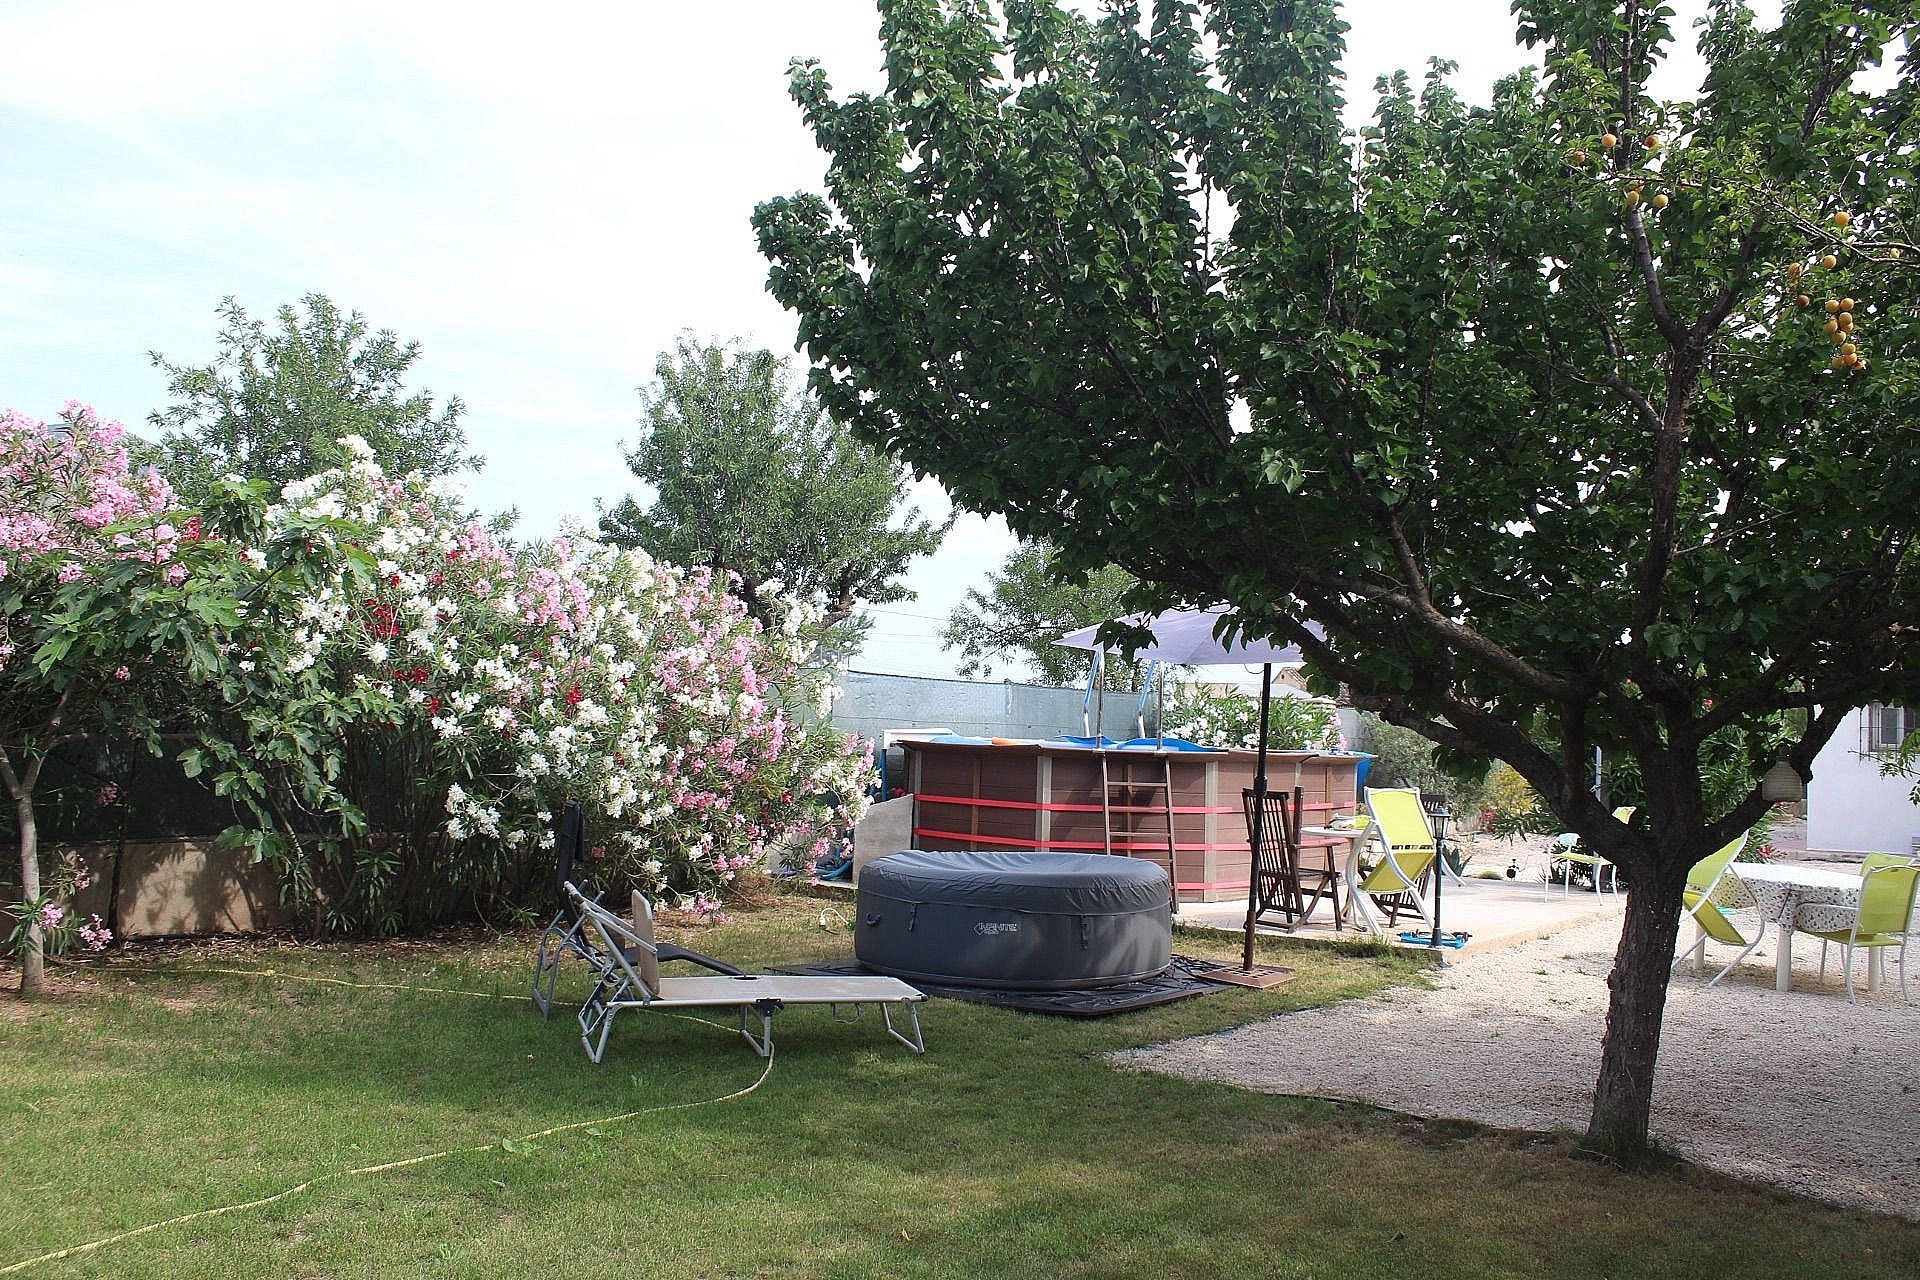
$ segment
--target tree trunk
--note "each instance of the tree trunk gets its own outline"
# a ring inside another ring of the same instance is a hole
[[[34,903],[42,893],[37,854],[37,831],[31,791],[20,788],[15,798],[21,872],[21,898],[24,903]],[[42,930],[37,912],[28,917],[25,944],[21,955],[22,973],[20,991],[25,996],[40,995],[44,990],[44,963]]]
[[[1627,1165],[1640,1164],[1649,1153],[1648,1129],[1664,1007],[1678,933],[1685,880],[1685,864],[1650,875],[1635,875],[1628,887],[1625,923],[1608,983],[1611,995],[1598,1080],[1586,1142],[1587,1147]]]

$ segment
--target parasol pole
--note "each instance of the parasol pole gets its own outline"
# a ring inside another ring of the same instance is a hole
[[[1250,833],[1250,875],[1248,905],[1244,924],[1243,971],[1251,973],[1254,968],[1254,951],[1257,905],[1260,881],[1261,846],[1268,784],[1267,771],[1268,739],[1272,664],[1267,662],[1263,667],[1259,720],[1256,773],[1254,783],[1254,819]]]
[[[1165,663],[1157,663],[1156,668],[1156,750],[1164,750],[1164,699]]]

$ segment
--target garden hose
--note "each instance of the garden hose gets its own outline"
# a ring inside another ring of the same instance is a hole
[[[536,1140],[579,1129],[623,1123],[651,1115],[715,1105],[747,1097],[767,1081],[773,1068],[773,1047],[769,1043],[762,1071],[751,1084],[721,1096],[633,1110],[615,1115],[554,1126],[517,1137],[464,1147],[451,1148],[402,1159],[321,1174],[266,1197],[209,1208],[146,1224],[97,1239],[0,1266],[0,1276],[16,1274],[38,1265],[87,1254],[120,1242],[169,1227],[261,1207],[285,1200],[322,1184],[356,1176],[369,1176],[439,1161],[457,1155],[478,1154],[495,1150],[513,1151]],[[354,983],[345,980],[281,973],[276,970],[194,969],[145,971],[180,975],[213,974],[305,981],[368,990],[402,990],[500,999],[531,1000],[530,996],[391,984]],[[669,1013],[673,1017],[713,1027],[731,1036],[738,1033],[732,1027],[693,1015]]]

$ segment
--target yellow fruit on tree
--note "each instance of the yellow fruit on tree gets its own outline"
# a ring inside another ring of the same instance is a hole
[[[1617,147],[1619,139],[1614,133],[1608,132],[1601,137],[1601,145],[1603,149],[1610,151]]]
[[[1833,221],[1838,227],[1845,228],[1850,224],[1851,219],[1849,213],[1843,209],[1835,212],[1832,216]]]
[[[1659,209],[1663,209],[1667,207],[1669,203],[1669,197],[1664,193],[1659,193],[1654,196],[1651,202],[1654,208]]]
[[[1829,254],[1824,256],[1820,260],[1820,265],[1824,268],[1830,270],[1837,268],[1838,264],[1838,259],[1836,255]]]
[[[1833,334],[1838,332],[1838,324],[1836,319],[1829,319],[1824,323],[1824,328],[1827,333]]]
[[[1824,305],[1826,311],[1830,314],[1838,313],[1841,310],[1840,299],[1828,299]]]
[[[1835,356],[1831,362],[1831,367],[1835,369],[1842,369],[1847,367],[1847,362],[1843,357]]]
[[[1799,308],[1804,309],[1811,305],[1812,301],[1810,295],[1800,294],[1794,300],[1794,305]]]
[[[1836,321],[1841,332],[1848,332],[1853,326],[1853,320],[1851,314],[1843,312],[1835,317]]]
[[[1649,134],[1643,139],[1643,143],[1646,149],[1650,151],[1658,150],[1661,144],[1661,140],[1657,135]]]
[[[1849,342],[1841,344],[1840,350],[1842,357],[1852,357],[1856,355],[1857,351],[1856,344]]]
[[[1843,312],[1850,312],[1854,309],[1855,303],[1853,299],[1849,297],[1844,297],[1839,300],[1839,310]]]
[[[1798,262],[1792,262],[1787,264],[1786,269],[1786,274],[1789,281],[1798,281],[1802,276],[1804,269],[1802,264]]]

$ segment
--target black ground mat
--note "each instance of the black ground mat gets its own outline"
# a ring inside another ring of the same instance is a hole
[[[909,984],[928,995],[989,1004],[1031,1012],[1083,1018],[1098,1017],[1140,1009],[1223,990],[1223,986],[1195,975],[1218,968],[1220,963],[1175,955],[1169,968],[1154,978],[1099,988],[1063,991],[986,988],[914,981]],[[870,973],[851,956],[841,960],[799,965],[775,966],[776,971],[795,975],[854,976]]]

